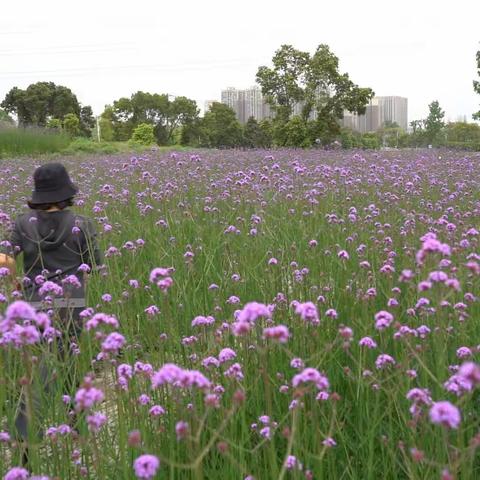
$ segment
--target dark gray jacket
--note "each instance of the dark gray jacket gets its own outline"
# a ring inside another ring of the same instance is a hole
[[[33,283],[25,289],[25,296],[27,300],[35,301],[39,300],[35,278],[39,275],[43,275],[46,279],[62,285],[62,279],[69,275],[76,275],[82,284],[81,288],[72,289],[64,288],[69,296],[82,299],[85,295],[83,274],[77,270],[81,264],[88,264],[92,269],[102,264],[102,257],[96,241],[96,230],[92,221],[67,209],[58,211],[50,212],[32,210],[18,217],[16,221],[9,241],[4,243],[0,251],[15,256],[23,252],[24,273]]]

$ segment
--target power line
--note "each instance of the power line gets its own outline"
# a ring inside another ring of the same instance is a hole
[[[90,44],[76,45],[60,46],[56,45],[42,47],[37,49],[8,49],[0,50],[0,55],[5,56],[46,54],[65,53],[94,53],[102,51],[111,51],[123,49],[132,49],[137,47],[134,44],[126,42],[118,42],[120,43],[98,44]]]
[[[99,66],[80,67],[68,69],[37,70],[21,71],[0,72],[0,78],[5,78],[21,76],[52,74],[81,75],[82,73],[97,72],[104,72],[129,69],[135,71],[149,69],[156,71],[176,71],[199,70],[209,69],[217,67],[238,66],[251,64],[252,60],[239,59],[235,60],[216,61],[193,63],[163,64],[125,65]]]
[[[13,35],[28,34],[32,33],[32,30],[12,30],[8,31],[2,30],[1,32],[0,30],[0,35]]]
[[[4,51],[5,52],[0,51],[0,56],[9,56],[42,55],[40,56],[49,55],[78,54],[85,53],[106,53],[118,51],[132,50],[136,48],[132,46],[124,46],[117,48],[108,48],[80,49],[70,50],[64,49],[60,50],[46,50],[42,49],[38,50],[22,51],[10,51],[12,52]]]

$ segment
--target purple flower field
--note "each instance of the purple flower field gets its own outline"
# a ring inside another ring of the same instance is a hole
[[[88,277],[88,307],[82,312],[83,332],[66,355],[55,312],[39,313],[22,300],[23,275],[18,273],[18,286],[11,285],[7,269],[0,269],[0,476],[6,479],[357,479],[475,479],[480,477],[480,307],[480,153],[435,151],[341,152],[282,150],[278,151],[214,151],[151,153],[138,157],[116,156],[66,159],[65,164],[80,190],[74,210],[93,218],[106,265]],[[0,161],[0,240],[7,239],[12,220],[23,211],[32,189],[31,175],[39,161],[21,159]],[[14,426],[21,398],[26,398],[30,424],[28,465],[21,465],[24,446]],[[63,287],[40,278],[44,297],[61,296]],[[73,289],[90,268],[86,265],[63,282]],[[42,371],[46,365],[50,374],[45,381]]]

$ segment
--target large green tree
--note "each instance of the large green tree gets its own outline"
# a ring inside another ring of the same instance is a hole
[[[109,119],[112,123],[115,140],[126,140],[130,139],[134,129],[140,124],[145,123],[153,125],[156,139],[158,144],[166,144],[171,143],[175,131],[181,127],[192,122],[198,117],[199,111],[195,101],[182,96],[176,97],[171,101],[168,94],[153,94],[146,92],[138,91],[129,98],[123,97],[113,102],[113,106],[107,106],[101,119]]]
[[[197,117],[197,118],[187,121],[182,126],[181,130],[180,141],[181,145],[186,145],[193,146],[197,147],[201,145],[202,137],[202,125],[203,119]]]
[[[13,87],[7,94],[1,105],[8,113],[15,114],[18,119],[19,125],[24,126],[32,125],[45,126],[50,116],[55,117],[52,112],[52,100],[54,93],[54,84],[51,82],[39,82],[29,86],[25,91],[17,87]]]
[[[301,117],[305,125],[310,118],[315,123],[308,128],[312,135],[327,143],[340,132],[339,120],[343,117],[344,110],[360,114],[365,113],[366,106],[375,93],[369,88],[361,88],[350,79],[348,74],[339,72],[339,60],[326,44],[320,44],[313,55],[296,49],[289,45],[282,45],[275,53],[272,59],[273,67],[261,66],[257,72],[256,79],[262,90],[275,115],[275,122],[286,124],[294,112],[296,106],[301,106]],[[280,127],[277,132],[285,130]]]
[[[252,115],[247,121],[243,128],[243,145],[249,148],[268,148],[271,144],[271,135],[269,129],[269,124],[264,122],[258,123],[256,119]]]
[[[273,133],[272,131],[273,129],[271,120],[267,118],[259,122],[259,126],[262,132],[262,143],[260,146],[263,148],[269,148],[272,146],[273,142]]]
[[[201,145],[206,147],[221,148],[228,148],[240,146],[242,143],[242,127],[236,117],[234,110],[222,103],[214,102],[209,110],[205,114],[201,122]]]
[[[425,127],[425,135],[428,142],[432,145],[437,146],[441,144],[444,137],[443,134],[443,130],[445,126],[444,120],[445,112],[441,108],[438,101],[436,100],[429,104],[429,114],[424,123]]]
[[[113,109],[111,106],[107,105],[104,110],[104,111],[100,116],[98,124],[99,128],[99,136],[102,140],[106,141],[110,141],[114,140],[115,136],[114,126],[113,121],[114,114],[113,113]]]
[[[89,138],[92,136],[92,132],[95,127],[96,122],[91,106],[83,106],[80,110],[80,114],[79,118],[80,124],[80,131],[81,135]]]
[[[19,125],[24,126],[37,126],[44,127],[50,119],[55,118],[59,119],[63,121],[66,115],[74,113],[77,117],[82,118],[82,110],[86,113],[91,112],[91,108],[86,106],[82,107],[78,101],[77,97],[69,88],[50,82],[38,82],[28,86],[25,90],[15,87],[10,90],[1,104],[1,106],[6,112],[17,115]],[[88,128],[88,123],[87,115],[83,115],[87,122],[82,126],[85,133]]]
[[[311,146],[311,142],[309,138],[307,126],[300,116],[293,116],[285,125],[285,137],[283,146],[290,147],[306,147]]]
[[[294,106],[305,99],[306,93],[305,85],[307,68],[310,60],[309,53],[298,50],[289,45],[283,45],[275,53],[272,59],[273,67],[260,66],[257,72],[256,77],[258,84],[262,87],[262,92],[266,97],[267,102],[272,106],[277,118],[281,118],[281,120],[287,122],[293,111]]]
[[[476,55],[477,71],[477,73],[480,79],[480,50],[478,50]],[[478,94],[480,95],[480,81],[474,79],[473,83],[474,91]],[[473,118],[477,120],[480,120],[480,110],[474,114]]]

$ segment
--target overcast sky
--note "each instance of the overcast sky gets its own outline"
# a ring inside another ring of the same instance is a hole
[[[224,0],[84,0],[76,2],[65,0],[2,0],[0,7],[0,102],[13,85],[23,88],[34,82],[47,80],[70,87],[82,104],[90,104],[96,114],[101,113],[105,104],[139,90],[185,96],[195,99],[202,110],[206,99],[220,99],[220,90],[228,86],[244,88],[254,84],[258,66],[270,63],[273,53],[282,44],[290,44],[299,49],[313,52],[319,43],[327,43],[340,60],[340,69],[349,73],[352,80],[362,86],[372,87],[377,95],[400,95],[409,99],[409,120],[426,117],[429,102],[438,99],[448,119],[454,120],[465,114],[470,121],[472,113],[479,110],[480,97],[473,92],[472,81],[476,76],[475,53],[480,47],[480,0],[406,0],[393,2],[385,0],[244,0],[240,2]]]

